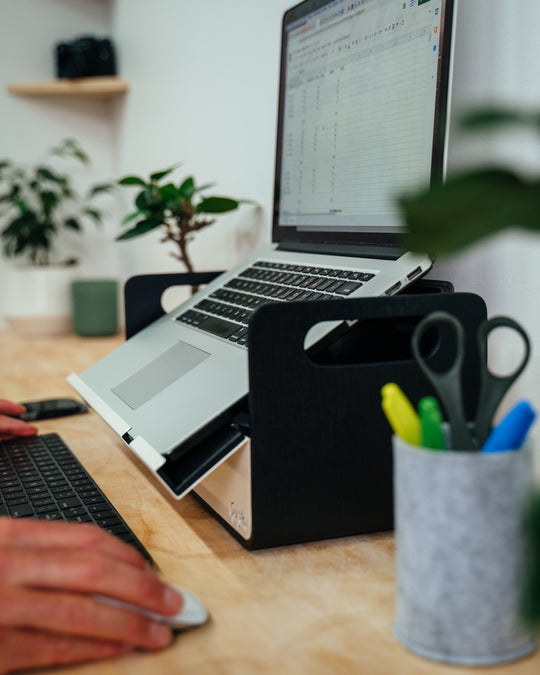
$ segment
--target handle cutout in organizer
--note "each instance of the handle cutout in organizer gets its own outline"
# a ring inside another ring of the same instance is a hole
[[[411,349],[411,337],[416,326],[423,317],[415,316],[413,317],[397,317],[374,319],[366,319],[340,323],[333,332],[311,347],[307,339],[314,328],[322,324],[317,324],[308,331],[304,345],[307,353],[312,362],[320,366],[348,365],[398,361],[414,361]],[[423,353],[436,356],[440,351],[440,331],[436,328],[427,332],[422,343]]]
[[[180,305],[190,299],[192,294],[189,286],[172,285],[166,289],[161,296],[160,303],[162,308],[165,313],[169,313],[175,309]]]
[[[451,326],[447,325],[431,325],[421,337],[419,343],[419,351],[424,360],[429,363],[430,368],[436,372],[443,373],[447,371],[451,368],[457,357],[457,352],[458,346],[456,334]],[[444,349],[439,348],[442,343],[444,345]]]

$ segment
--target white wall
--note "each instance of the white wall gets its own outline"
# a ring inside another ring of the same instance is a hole
[[[51,44],[84,32],[112,33],[117,41],[121,74],[132,82],[131,91],[120,104],[12,98],[0,90],[0,115],[4,123],[0,155],[32,161],[42,150],[69,134],[76,136],[94,157],[94,170],[101,180],[138,172],[145,174],[182,161],[179,175],[193,173],[200,182],[217,182],[216,192],[257,200],[262,212],[247,207],[227,216],[199,236],[192,249],[197,269],[217,269],[230,266],[261,240],[269,238],[271,213],[280,19],[292,0],[233,0],[226,2],[215,0],[16,0],[0,0],[0,83],[52,76]],[[454,94],[454,113],[474,103],[489,100],[517,102],[539,107],[540,43],[536,35],[540,19],[539,0],[460,0],[457,31]],[[431,276],[452,280],[458,290],[474,290],[485,297],[490,313],[508,313],[522,321],[534,336],[540,336],[540,320],[536,307],[540,279],[536,273],[540,239],[519,234],[501,237],[453,260],[438,263]],[[90,268],[104,253],[108,265],[115,268],[122,278],[134,273],[180,269],[156,234],[124,244],[112,242],[122,215],[129,211],[131,195],[124,189],[111,213],[104,238],[90,243]],[[450,166],[457,166],[487,158],[501,157],[531,166],[538,164],[539,145],[523,138],[472,143],[451,134]],[[537,363],[529,372],[530,384],[536,380]]]

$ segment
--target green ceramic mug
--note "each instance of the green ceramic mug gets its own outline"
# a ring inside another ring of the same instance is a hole
[[[112,335],[118,331],[118,281],[109,279],[80,279],[72,282],[71,287],[72,311],[73,328],[76,334],[87,337],[92,337]]]

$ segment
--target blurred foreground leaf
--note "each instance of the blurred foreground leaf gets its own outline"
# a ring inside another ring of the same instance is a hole
[[[436,255],[453,253],[508,227],[518,227],[540,231],[540,180],[529,181],[506,169],[487,169],[456,175],[444,184],[435,186],[418,194],[401,198],[400,203],[407,224],[406,247],[410,250]]]

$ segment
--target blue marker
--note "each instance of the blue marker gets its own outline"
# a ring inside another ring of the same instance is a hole
[[[519,449],[522,445],[529,430],[536,416],[536,412],[527,401],[524,400],[519,402],[511,409],[500,423],[491,432],[487,438],[482,448],[482,452],[494,452]]]

